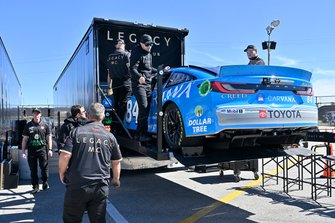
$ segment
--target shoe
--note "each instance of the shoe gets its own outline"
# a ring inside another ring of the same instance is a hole
[[[30,193],[32,194],[35,194],[40,191],[38,187],[36,187],[34,188],[33,189]]]
[[[151,137],[143,135],[142,134],[139,138],[139,141],[144,142],[146,142],[151,141]]]
[[[44,182],[42,188],[44,190],[45,190],[49,189],[49,185],[48,182]]]

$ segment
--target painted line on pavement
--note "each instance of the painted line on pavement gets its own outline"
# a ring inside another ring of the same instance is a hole
[[[238,190],[236,190],[230,193],[226,196],[222,198],[218,201],[200,210],[194,214],[180,221],[180,223],[192,223],[196,222],[217,208],[226,203],[227,203],[241,195],[247,190],[256,186],[261,183],[263,177],[262,176],[257,180],[255,180],[242,187]],[[270,175],[273,175],[278,171],[275,169],[270,172]]]
[[[113,205],[108,199],[107,202],[107,212],[108,214],[115,222],[120,223],[129,223],[120,213]]]

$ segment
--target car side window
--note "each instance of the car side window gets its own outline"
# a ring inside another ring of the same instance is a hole
[[[171,74],[169,79],[166,85],[166,87],[168,87],[179,84],[185,82],[191,81],[195,79],[193,76],[185,73],[177,72],[175,72]]]

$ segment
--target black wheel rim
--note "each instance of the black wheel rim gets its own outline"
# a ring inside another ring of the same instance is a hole
[[[179,115],[177,111],[175,110],[170,110],[167,115],[167,131],[168,137],[171,143],[175,144],[173,145],[178,145],[179,139],[180,141],[181,129],[181,123]]]

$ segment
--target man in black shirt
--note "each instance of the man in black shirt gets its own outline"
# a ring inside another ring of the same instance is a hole
[[[58,148],[59,150],[64,147],[66,139],[69,135],[71,130],[76,127],[84,125],[87,121],[85,108],[81,105],[73,105],[71,108],[71,117],[67,118],[64,120],[64,124],[61,126],[60,133],[58,139]]]
[[[129,65],[130,67],[130,53],[125,50],[125,42],[121,39],[117,39],[114,52],[108,56],[107,62],[108,80],[108,86],[112,89],[114,100],[114,108],[121,119],[123,121],[126,110],[127,101],[128,101],[131,95],[131,83]],[[119,131],[122,128],[117,124],[118,128],[112,126],[114,129]]]
[[[49,175],[48,166],[48,156],[52,157],[52,139],[51,132],[49,126],[45,123],[41,121],[41,116],[42,114],[40,109],[34,108],[32,111],[33,119],[25,126],[23,131],[22,148],[22,156],[24,159],[28,158],[28,163],[31,173],[31,183],[33,187],[32,194],[39,192],[38,163],[41,170],[43,185],[42,187],[44,191],[49,188],[48,179]],[[28,149],[28,157],[26,155],[24,150]]]
[[[258,56],[256,47],[253,45],[248,45],[246,49],[243,51],[247,53],[247,57],[249,58],[249,62],[248,65],[265,65],[264,61]]]
[[[81,222],[85,210],[87,209],[90,222],[106,222],[105,218],[106,212],[106,202],[109,192],[110,168],[112,168],[113,176],[112,181],[112,185],[116,187],[120,187],[120,179],[121,163],[122,156],[117,142],[113,134],[107,132],[101,122],[104,118],[105,109],[103,105],[99,103],[92,103],[89,109],[89,122],[83,126],[78,127],[72,130],[66,141],[65,146],[60,150],[59,165],[59,174],[61,182],[67,186],[64,199],[63,222]]]
[[[137,134],[140,141],[149,141],[150,137],[147,136],[148,122],[148,115],[150,106],[151,96],[152,91],[151,88],[151,83],[152,79],[155,75],[157,73],[157,69],[153,67],[152,62],[152,56],[150,52],[152,47],[153,43],[151,36],[147,34],[143,34],[141,38],[140,43],[132,52],[130,59],[130,68],[132,85],[132,89],[138,104],[139,113],[137,119]]]

